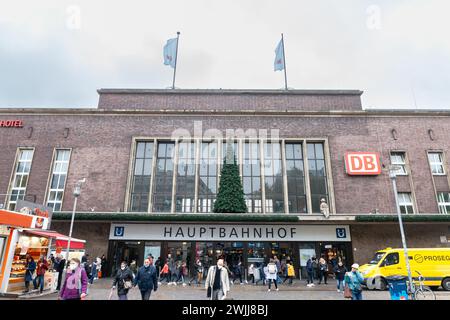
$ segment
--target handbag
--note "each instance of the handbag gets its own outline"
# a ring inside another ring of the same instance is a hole
[[[133,285],[132,282],[132,281],[124,281],[124,288],[127,289],[131,289]]]
[[[212,290],[210,286],[207,288],[207,298],[211,298],[212,292]]]
[[[344,290],[344,298],[352,298],[352,293],[349,287],[347,286],[349,285],[345,285]]]

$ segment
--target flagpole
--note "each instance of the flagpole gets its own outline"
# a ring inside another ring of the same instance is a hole
[[[283,33],[281,33],[282,39],[283,55],[284,70],[285,82],[285,90],[288,90],[287,83],[287,77],[286,68],[285,55],[284,40]]]
[[[175,89],[175,79],[177,63],[178,49],[178,44],[180,32],[177,32],[177,44],[176,48],[175,63],[173,78],[173,82],[172,89]]]

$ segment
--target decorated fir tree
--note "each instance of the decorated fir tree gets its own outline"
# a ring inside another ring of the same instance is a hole
[[[221,171],[221,175],[219,189],[216,201],[214,203],[213,213],[247,213],[247,207],[245,202],[243,189],[239,173],[239,169],[230,143],[227,143],[226,157],[225,157],[223,166]]]

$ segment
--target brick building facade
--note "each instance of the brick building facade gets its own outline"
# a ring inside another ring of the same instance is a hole
[[[429,110],[362,110],[361,91],[315,90],[158,90],[100,89],[98,109],[0,109],[0,120],[21,120],[22,127],[0,127],[0,192],[5,207],[14,209],[14,197],[25,196],[40,204],[49,204],[56,208],[51,228],[67,234],[74,199],[71,193],[76,180],[86,178],[78,204],[73,236],[87,240],[87,250],[93,255],[107,254],[111,271],[122,259],[142,261],[145,254],[151,253],[165,257],[169,252],[192,265],[197,257],[210,264],[219,254],[229,255],[229,264],[241,259],[244,263],[259,262],[274,254],[292,258],[297,268],[305,266],[301,256],[314,252],[316,256],[323,254],[328,258],[343,258],[346,264],[367,262],[376,250],[386,247],[399,247],[401,243],[395,216],[396,208],[389,169],[394,160],[399,160],[405,172],[396,177],[401,208],[407,213],[405,220],[408,244],[417,247],[448,247],[450,198],[450,112]],[[211,214],[211,205],[220,179],[221,145],[231,129],[236,150],[251,212],[239,215]],[[294,238],[274,239],[270,233],[258,241],[252,238],[221,239],[219,235],[202,238],[183,236],[165,239],[160,230],[150,225],[205,227],[233,227],[298,227]],[[345,152],[379,152],[382,174],[357,176],[347,174],[344,162]],[[179,161],[183,156],[180,135],[191,137],[194,164],[190,180],[181,180]],[[21,162],[21,150],[31,150],[26,180],[18,187],[14,185]],[[291,181],[290,163],[300,163],[300,187]],[[320,198],[325,198],[330,210],[330,217],[326,218],[318,209]],[[247,155],[254,146],[257,160],[250,168],[246,166]],[[211,157],[202,153],[215,145],[212,157],[218,160],[202,167]],[[308,226],[318,234],[308,236]],[[183,181],[192,181],[192,188],[183,185]],[[136,181],[146,178],[138,190]],[[344,230],[345,237],[339,237],[337,229]],[[141,174],[136,174],[139,165],[143,165]],[[63,163],[56,173],[56,162]],[[147,150],[139,156],[141,146]],[[167,154],[160,154],[163,146]]]

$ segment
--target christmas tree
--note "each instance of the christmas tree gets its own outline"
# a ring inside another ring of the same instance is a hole
[[[217,198],[214,204],[213,213],[247,213],[247,206],[245,202],[243,189],[239,173],[239,169],[230,143],[227,143],[227,152],[221,172],[220,184]]]

